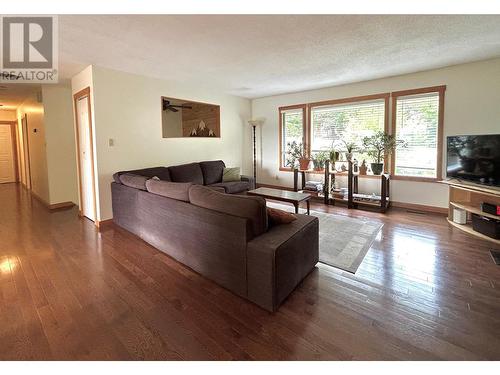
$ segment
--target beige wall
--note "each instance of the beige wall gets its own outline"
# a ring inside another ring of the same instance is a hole
[[[74,122],[72,106],[72,94],[70,86],[54,85],[45,85],[42,87],[44,111],[44,119],[46,132],[48,181],[50,196],[50,204],[66,202],[72,202],[78,204],[78,193],[77,182],[75,141]]]
[[[219,93],[209,88],[205,88],[150,78],[97,67],[92,68],[96,149],[96,161],[98,173],[99,209],[98,220],[105,220],[112,217],[110,185],[114,171],[162,165],[172,165],[203,160],[223,159],[228,166],[241,166],[244,173],[250,173],[250,159],[244,154],[249,152],[249,129],[245,124],[251,114],[250,100]],[[221,106],[221,138],[212,139],[184,138],[166,139],[162,137],[162,125],[161,96],[186,98],[190,100],[213,103]],[[114,139],[114,146],[109,146],[109,139]],[[77,82],[74,79],[73,92]]]
[[[30,95],[17,109],[17,113],[19,130],[22,130],[21,125],[21,119],[26,113],[27,117],[27,133],[29,145],[29,164],[31,172],[31,186],[32,192],[47,204],[49,204],[50,199],[48,179],[47,160],[45,132],[44,115],[43,103],[39,102],[36,95]],[[20,137],[24,136],[20,131]]]
[[[262,98],[252,100],[252,114],[254,118],[265,118],[265,123],[258,136],[260,153],[258,164],[258,182],[284,186],[293,186],[293,175],[289,172],[280,172],[278,168],[278,107],[288,105],[327,100],[439,85],[446,85],[444,121],[444,136],[460,134],[477,134],[500,133],[500,107],[499,103],[500,83],[500,58],[476,63],[459,65],[441,69],[323,89]],[[447,187],[441,184],[403,181],[394,181],[390,184],[393,201],[442,207],[447,207],[448,192]],[[359,189],[366,191],[375,190],[374,180],[364,178]]]

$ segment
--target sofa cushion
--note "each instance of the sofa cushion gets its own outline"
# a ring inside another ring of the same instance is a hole
[[[144,176],[128,173],[126,173],[119,176],[120,181],[123,185],[134,188],[142,190],[146,190],[146,182],[149,178]]]
[[[202,171],[204,181],[204,185],[211,185],[217,183],[222,182],[223,172],[225,165],[221,159],[216,161],[204,161],[199,163]]]
[[[222,182],[228,182],[241,181],[240,172],[240,168],[238,167],[234,167],[232,168],[224,168],[222,180]]]
[[[119,177],[124,174],[133,174],[143,176],[150,178],[157,176],[160,180],[167,181],[171,181],[170,174],[168,168],[164,167],[151,167],[153,168],[148,168],[126,171],[121,171],[114,174],[113,177],[114,181],[118,183],[122,183],[121,182]]]
[[[203,185],[203,176],[201,168],[199,163],[192,163],[186,164],[175,166],[168,167],[172,183],[173,182],[191,182],[195,184]]]
[[[208,187],[203,186],[193,185],[189,190],[189,197],[191,204],[223,213],[245,218],[249,220],[251,233],[250,238],[258,236],[267,231],[267,213],[265,200],[261,197],[237,195],[229,195],[218,192]]]
[[[210,185],[210,187],[212,187],[223,188],[227,194],[235,194],[250,190],[250,183],[247,181],[235,181],[231,182],[223,182],[215,184]]]
[[[182,183],[162,181],[160,180],[150,179],[146,181],[146,185],[147,191],[154,194],[159,195],[178,200],[189,202],[189,188],[193,185],[190,182],[186,183]]]

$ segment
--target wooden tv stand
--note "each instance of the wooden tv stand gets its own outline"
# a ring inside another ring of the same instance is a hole
[[[449,186],[449,205],[448,222],[453,226],[470,234],[480,238],[500,245],[500,240],[492,238],[475,231],[472,227],[470,220],[471,214],[476,214],[490,218],[500,220],[499,216],[489,214],[481,211],[481,203],[484,202],[500,205],[500,189],[493,188],[456,180],[439,181]],[[458,208],[467,211],[467,215],[468,219],[466,224],[460,224],[453,222],[453,208]]]

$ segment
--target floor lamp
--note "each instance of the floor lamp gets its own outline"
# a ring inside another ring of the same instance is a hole
[[[258,126],[262,126],[263,122],[262,120],[249,120],[248,123],[252,128],[253,132],[253,175],[255,183],[256,184],[256,134],[256,127]]]

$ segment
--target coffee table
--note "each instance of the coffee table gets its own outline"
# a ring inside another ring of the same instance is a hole
[[[271,188],[261,187],[254,190],[247,191],[247,195],[260,196],[267,199],[271,199],[284,202],[292,203],[295,208],[295,213],[298,213],[299,205],[300,203],[305,201],[307,206],[307,214],[310,215],[310,201],[311,195],[306,193],[295,192],[286,190],[282,190]]]

